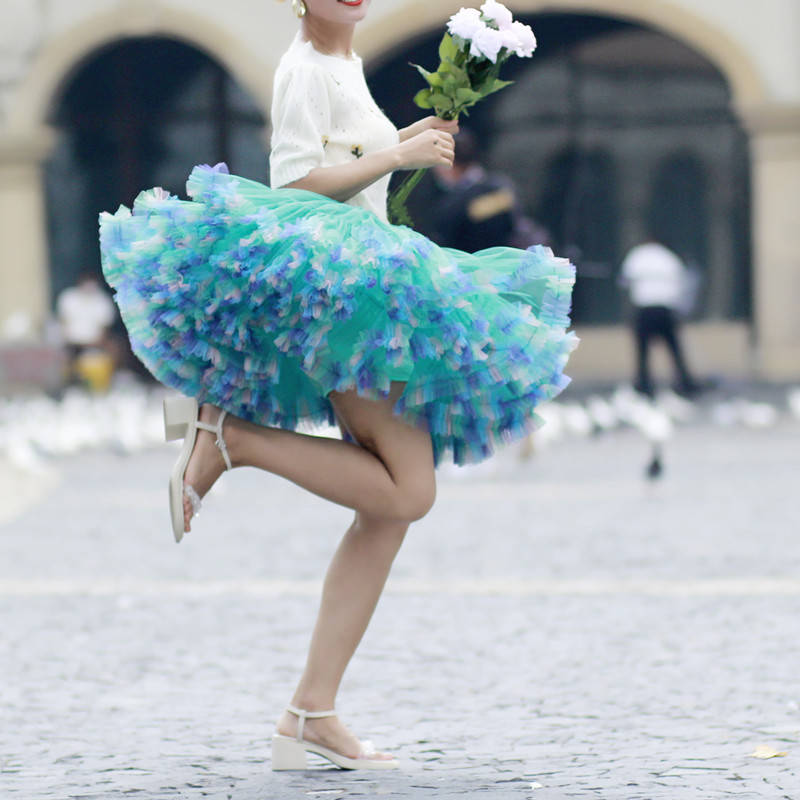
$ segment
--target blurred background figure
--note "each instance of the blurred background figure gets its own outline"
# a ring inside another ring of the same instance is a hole
[[[433,209],[431,238],[442,246],[451,247],[471,252],[497,246],[510,246],[524,248],[534,244],[546,244],[546,232],[522,214],[515,185],[508,177],[490,172],[482,165],[478,142],[471,132],[463,128],[456,136],[455,162],[451,169],[435,168],[435,176],[442,193]]]
[[[679,334],[679,318],[691,305],[696,289],[696,281],[680,257],[653,237],[629,250],[623,261],[620,274],[620,284],[628,290],[630,301],[634,308],[633,321],[636,349],[637,365],[634,389],[651,398],[656,394],[650,368],[650,347],[656,340],[662,340],[671,354],[676,375],[675,390],[683,396],[692,397],[699,393],[701,386],[689,372]]]
[[[91,391],[106,391],[110,386],[114,368],[114,360],[110,346],[109,331],[116,318],[116,312],[113,302],[92,272],[82,272],[76,285],[63,290],[58,296],[56,304],[57,315],[68,356],[68,383],[86,385]]]

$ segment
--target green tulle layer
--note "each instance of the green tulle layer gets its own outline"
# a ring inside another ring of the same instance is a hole
[[[562,371],[577,338],[567,331],[574,270],[567,260],[554,258],[549,249],[492,248],[473,255],[440,247],[409,229],[384,223],[368,212],[308,192],[270,188],[230,174],[221,165],[196,167],[188,181],[189,202],[155,190],[140,194],[132,208],[100,216],[103,267],[129,333],[134,352],[157,379],[183,393],[259,424],[294,429],[309,424],[334,422],[328,393],[354,389],[369,397],[386,396],[393,380],[407,383],[395,411],[431,435],[437,462],[448,456],[460,465],[488,457],[499,443],[516,439],[536,427],[535,406],[557,394],[568,382]]]

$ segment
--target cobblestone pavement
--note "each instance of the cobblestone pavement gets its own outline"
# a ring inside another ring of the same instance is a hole
[[[339,710],[356,731],[399,755],[403,769],[379,776],[325,769],[304,773],[270,773],[268,742],[272,726],[298,675],[317,601],[319,579],[349,515],[271,476],[244,469],[223,477],[192,533],[177,547],[169,530],[164,483],[176,451],[167,446],[126,458],[102,451],[61,459],[48,477],[3,477],[0,501],[8,510],[0,525],[0,796],[3,800],[212,798],[218,800],[349,797],[654,800],[800,797],[800,423],[785,419],[769,429],[718,428],[702,423],[680,429],[667,448],[662,481],[643,479],[649,448],[634,430],[622,428],[599,437],[564,439],[525,460],[516,448],[480,468],[441,471],[438,506],[412,529],[377,614],[343,686]],[[785,754],[766,759],[751,756],[761,744]]]

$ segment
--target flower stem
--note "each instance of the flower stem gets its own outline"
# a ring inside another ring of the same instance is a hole
[[[406,203],[411,193],[420,181],[425,173],[427,169],[421,168],[410,173],[392,193],[388,201],[387,209],[390,222],[395,225],[405,225],[411,227],[413,226],[413,221],[406,207]]]

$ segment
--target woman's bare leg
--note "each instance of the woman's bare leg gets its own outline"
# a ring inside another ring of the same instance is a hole
[[[224,436],[234,466],[252,466],[277,474],[326,499],[370,516],[409,522],[424,516],[432,505],[435,494],[434,469],[430,438],[426,433],[411,426],[393,414],[392,409],[403,385],[395,384],[389,397],[375,401],[359,397],[355,392],[333,393],[331,399],[337,412],[358,444],[255,425],[233,417],[225,417]],[[203,497],[225,468],[222,459],[215,446],[213,434],[198,430],[197,440],[184,479]],[[203,405],[200,419],[213,425],[219,415],[219,408]],[[186,531],[190,529],[191,507],[185,499]]]
[[[324,584],[319,612],[303,674],[292,700],[294,706],[310,710],[326,710],[335,708],[337,694],[344,673],[372,617],[394,560],[408,529],[410,519],[388,519],[358,511],[354,521],[342,540],[329,567]],[[410,427],[391,415],[391,410],[402,388],[399,384],[378,412],[368,402],[354,395],[339,396],[332,398],[340,423],[360,445],[379,458],[399,489],[419,494],[428,505],[433,501],[435,482],[431,444],[428,435]],[[337,717],[306,721],[304,736],[349,757],[358,757],[360,744]],[[286,712],[278,722],[278,731],[285,735],[295,735],[297,728],[297,718]],[[414,508],[413,518],[418,517],[420,509]],[[390,758],[385,754],[377,754],[373,757]]]
[[[292,706],[309,710],[323,711],[335,708],[338,689],[344,673],[368,625],[381,594],[393,562],[408,528],[408,523],[368,518],[358,514],[342,540],[329,567],[324,584],[319,611],[304,671],[292,700]],[[360,742],[337,717],[305,721],[304,737],[351,758],[359,757]],[[297,717],[287,712],[278,721],[278,733],[293,737],[297,730]],[[379,752],[372,757],[391,758]]]
[[[261,428],[234,420],[225,426],[225,438],[234,464],[255,466],[272,471],[325,498],[356,510],[356,518],[339,545],[326,575],[319,612],[304,672],[291,703],[309,711],[333,709],[342,677],[368,625],[410,522],[426,514],[435,497],[435,480],[430,437],[394,416],[391,411],[403,387],[398,383],[387,399],[375,402],[358,397],[354,392],[331,396],[338,418],[358,444]],[[304,736],[351,758],[359,755],[360,743],[336,717],[306,721]],[[210,433],[199,439],[185,478],[203,495],[221,470]],[[285,735],[295,735],[298,719],[287,713],[280,718],[277,731]],[[214,422],[218,411],[204,408],[207,422]]]

